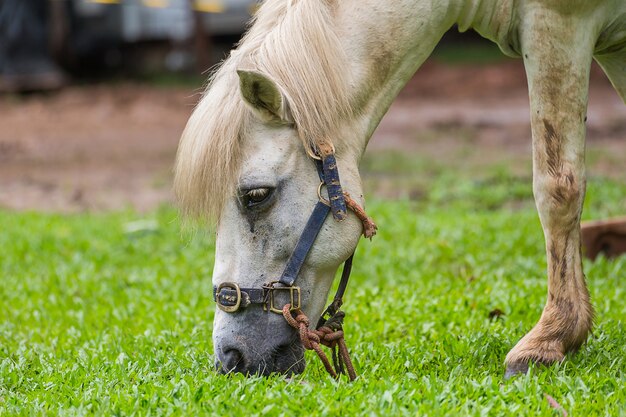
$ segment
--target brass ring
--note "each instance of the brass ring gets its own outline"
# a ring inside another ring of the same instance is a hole
[[[306,147],[306,151],[309,157],[315,160],[322,160],[322,158],[314,153],[312,149],[308,146]]]
[[[315,160],[322,160],[322,157],[316,154],[310,146],[306,146],[306,151],[309,156],[310,157]],[[333,143],[329,141],[329,145],[331,146],[332,152],[330,153],[335,154],[335,148]]]
[[[322,196],[322,188],[325,184],[325,182],[323,181],[321,181],[318,187],[318,188],[317,192],[319,201],[326,205],[330,207],[330,201]]]

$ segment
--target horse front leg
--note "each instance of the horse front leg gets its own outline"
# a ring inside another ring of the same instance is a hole
[[[522,338],[506,357],[506,377],[527,372],[529,362],[549,364],[562,360],[568,352],[577,350],[585,340],[592,327],[593,313],[582,267],[580,220],[585,191],[584,144],[589,72],[594,41],[591,28],[581,27],[581,22],[571,15],[564,17],[554,11],[539,9],[530,12],[529,24],[520,32],[531,101],[531,119],[533,142],[533,191],[545,238],[547,256],[548,296],[541,318],[532,330]]]

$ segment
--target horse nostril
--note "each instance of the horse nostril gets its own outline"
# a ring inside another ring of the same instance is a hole
[[[234,349],[229,349],[225,350],[223,354],[222,365],[224,371],[227,372],[237,371],[237,369],[243,368],[243,357],[242,353],[238,350],[233,348]]]

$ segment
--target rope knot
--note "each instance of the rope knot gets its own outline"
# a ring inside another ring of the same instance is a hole
[[[282,310],[283,316],[290,326],[297,330],[302,344],[305,349],[315,351],[322,362],[327,372],[332,376],[336,378],[347,370],[350,381],[352,381],[357,377],[345,343],[342,324],[344,313],[339,310],[321,326],[314,330],[309,330],[309,318],[299,309],[294,311],[295,315],[292,313],[290,304],[286,304]],[[332,349],[332,356],[334,368],[321,348],[320,344],[328,347]]]

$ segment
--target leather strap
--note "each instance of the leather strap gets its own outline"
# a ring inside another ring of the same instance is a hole
[[[336,292],[332,302],[321,315],[316,326],[316,330],[317,329],[324,325],[327,320],[338,312],[343,303],[343,296],[345,293],[351,272],[354,253],[345,261],[343,268],[341,278]]]
[[[340,221],[344,220],[346,218],[347,212],[346,204],[341,185],[336,159],[333,153],[324,157],[322,162],[324,181],[327,187],[331,209],[335,220]]]
[[[266,290],[262,288],[240,288],[241,298],[239,308],[245,308],[252,304],[266,304]],[[235,288],[221,288],[218,293],[218,286],[213,286],[213,299],[221,305],[229,307],[232,307],[236,305],[238,296]]]
[[[291,255],[281,276],[278,281],[285,286],[289,287],[293,285],[318,234],[321,229],[326,218],[331,208],[322,202],[318,202],[315,207],[298,241],[294,250]]]

